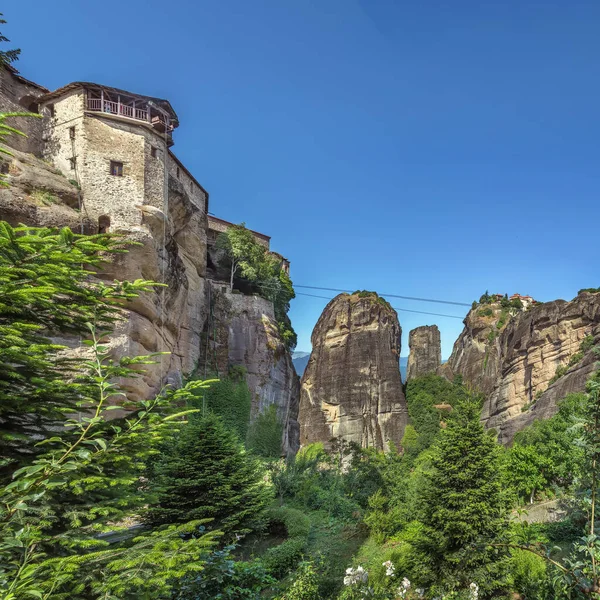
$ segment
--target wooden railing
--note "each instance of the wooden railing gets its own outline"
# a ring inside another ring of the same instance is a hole
[[[87,103],[87,110],[101,112],[108,114],[118,115],[142,121],[149,121],[149,117],[148,110],[144,109],[140,109],[134,106],[122,104],[123,103],[93,98],[88,98]]]

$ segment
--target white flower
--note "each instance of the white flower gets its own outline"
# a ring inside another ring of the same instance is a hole
[[[418,588],[417,587],[416,592],[419,598],[423,598],[425,593],[425,590],[422,588]]]
[[[478,599],[478,595],[479,587],[476,583],[471,583],[469,587],[469,591],[470,597],[472,600],[476,600]]]
[[[344,585],[348,586],[366,582],[368,579],[368,573],[362,566],[358,566],[355,570],[350,566],[346,571],[346,575],[344,578]]]
[[[392,562],[392,561],[389,560],[382,563],[383,566],[386,567],[386,576],[389,576],[387,577],[393,576],[395,572],[395,568]]]
[[[411,582],[405,577],[404,577],[401,583],[401,585],[398,589],[398,593],[401,599],[406,597],[411,586]]]

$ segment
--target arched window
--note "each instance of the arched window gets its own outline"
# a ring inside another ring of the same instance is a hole
[[[108,233],[110,228],[110,217],[107,215],[101,215],[98,220],[98,232],[99,234]]]

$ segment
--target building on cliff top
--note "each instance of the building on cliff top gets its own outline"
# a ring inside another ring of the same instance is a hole
[[[141,225],[143,217],[141,206],[150,206],[163,213],[169,185],[185,193],[193,204],[208,218],[207,230],[208,244],[214,243],[218,235],[233,225],[227,221],[208,215],[209,194],[172,151],[174,130],[179,126],[178,116],[168,100],[136,93],[92,82],[76,81],[52,91],[22,77],[13,66],[0,67],[0,111],[21,112],[25,110],[40,113],[41,119],[19,118],[14,125],[26,133],[28,137],[13,136],[9,145],[19,150],[31,153],[51,163],[80,188],[80,210],[88,219],[98,223],[98,232],[104,232]],[[256,240],[270,252],[270,236],[253,231]],[[289,274],[289,261],[278,254],[284,268]]]

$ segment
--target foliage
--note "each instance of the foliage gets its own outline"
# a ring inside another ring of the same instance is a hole
[[[207,559],[200,572],[184,579],[179,583],[177,591],[173,596],[173,600],[259,600],[263,597],[262,592],[277,581],[267,573],[261,561],[236,561],[233,555],[236,545],[230,545],[213,552]]]
[[[223,250],[230,266],[230,288],[233,290],[235,280],[243,284],[251,292],[257,292],[263,297],[273,302],[275,315],[282,340],[288,349],[294,350],[297,340],[297,336],[292,327],[288,314],[290,307],[290,302],[295,296],[292,282],[288,275],[282,267],[282,263],[276,254],[268,252],[266,248],[257,242],[252,232],[243,223],[228,228],[226,232],[221,233],[217,239],[217,248]]]
[[[218,381],[212,381],[210,387],[198,394],[196,398],[192,403],[193,407],[201,409],[203,413],[210,411],[221,418],[226,427],[236,432],[240,440],[246,440],[250,419],[252,396],[245,379],[245,374],[237,370],[230,371],[229,376]]]
[[[249,425],[246,441],[246,447],[257,455],[267,459],[276,459],[281,457],[282,452],[283,426],[280,421],[277,414],[277,409],[275,405],[270,405],[257,416],[253,422]]]
[[[447,428],[439,433],[431,458],[431,471],[425,475],[425,484],[420,492],[424,506],[423,522],[425,535],[416,545],[425,553],[431,570],[433,588],[438,591],[449,592],[467,589],[471,582],[476,581],[486,595],[502,591],[506,586],[506,560],[502,553],[488,548],[487,543],[502,537],[508,528],[507,502],[500,473],[500,449],[493,438],[486,432],[480,421],[480,403],[478,398],[469,396],[457,403],[448,419]]]
[[[494,310],[490,307],[486,307],[478,310],[477,315],[483,317],[490,317],[494,315]]]
[[[549,571],[546,561],[541,557],[521,549],[520,548],[511,549],[511,555],[509,563],[509,570],[514,590],[520,594],[526,600],[554,600],[555,597],[552,588]]]
[[[278,600],[320,600],[318,578],[314,563],[309,561],[300,563],[297,573],[291,586]]]
[[[259,462],[246,452],[234,432],[226,428],[221,419],[213,414],[209,413],[204,416],[194,416],[178,435],[164,444],[158,457],[153,460],[149,470],[147,488],[156,497],[146,516],[147,522],[153,525],[185,522],[192,519],[213,519],[212,526],[229,534],[246,530],[262,516],[271,496],[271,490],[264,484]]]
[[[393,311],[394,310],[388,301],[384,298],[380,296],[377,292],[365,290],[358,290],[352,293],[353,297],[355,295],[361,298],[370,298],[374,300],[389,310]]]
[[[33,597],[80,599],[100,596],[108,598],[158,598],[156,590],[169,590],[174,574],[183,574],[201,569],[204,556],[213,544],[217,533],[205,534],[202,529],[202,521],[191,521],[159,531],[144,532],[137,536],[111,545],[95,535],[99,532],[119,528],[114,521],[143,507],[147,497],[135,492],[140,460],[152,453],[153,444],[175,432],[186,413],[172,414],[172,408],[190,393],[185,389],[141,402],[126,420],[111,421],[109,411],[114,406],[123,407],[122,393],[112,382],[115,378],[133,374],[131,367],[147,363],[147,357],[125,358],[116,363],[109,359],[109,348],[98,339],[91,328],[90,358],[78,364],[80,376],[88,384],[78,387],[80,397],[75,407],[85,416],[66,420],[61,431],[41,443],[48,451],[31,457],[30,462],[13,473],[11,482],[0,489],[0,590],[5,600]],[[62,506],[57,498],[65,494],[80,493],[85,501],[78,516],[63,529],[55,529]],[[97,505],[91,500],[103,488],[114,486],[121,487],[121,500]],[[78,383],[64,382],[65,388]],[[200,387],[204,382],[196,382],[193,386]]]
[[[549,384],[550,385],[556,382],[557,381],[567,373],[569,369],[569,365],[559,365],[556,370],[554,376],[550,379]]]
[[[0,50],[0,66],[3,67],[12,63],[18,60],[21,50],[19,49],[13,49],[9,50]],[[4,43],[10,41],[6,36],[0,33],[0,43]],[[6,25],[7,21],[1,17],[3,17],[3,13],[0,13],[0,25]]]
[[[0,113],[0,143],[5,143],[7,138],[12,135],[16,135],[26,137],[24,133],[17,129],[8,125],[5,120],[16,117],[24,117],[41,118],[41,115],[25,112],[13,112],[11,113]],[[0,187],[8,187],[8,184],[6,174],[0,172]],[[0,159],[2,154],[8,156],[12,156],[12,153],[4,147],[0,145]],[[3,56],[4,52],[0,51],[0,68],[2,68]],[[0,42],[4,41],[1,33],[0,32]],[[6,22],[1,19],[0,18],[0,24]]]
[[[550,457],[541,453],[533,446],[523,446],[519,444],[515,444],[508,453],[504,466],[507,480],[509,484],[516,492],[520,496],[527,497],[530,503],[533,503],[535,496],[535,492],[546,488],[549,484],[553,463]]]
[[[587,288],[581,289],[578,291],[578,295],[584,293],[600,293],[600,287],[596,287],[598,288]]]
[[[0,221],[0,453],[3,458],[0,467],[4,472],[38,451],[34,440],[53,433],[57,425],[72,415],[82,390],[81,383],[65,384],[76,364],[72,359],[60,354],[63,347],[44,337],[68,334],[86,335],[88,322],[93,321],[99,329],[110,327],[120,316],[122,302],[153,286],[145,281],[111,283],[92,279],[93,272],[101,267],[111,255],[125,251],[126,245],[121,238],[108,235],[84,236],[75,234],[66,228],[58,232],[49,228],[15,227]]]

